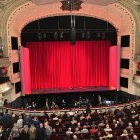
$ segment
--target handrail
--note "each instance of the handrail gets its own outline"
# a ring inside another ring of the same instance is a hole
[[[47,110],[43,109],[42,110],[36,109],[28,109],[16,108],[8,107],[4,107],[2,108],[7,110],[14,111],[25,113],[24,112],[31,114],[34,114],[35,113],[39,115],[40,114],[45,113],[43,112],[49,113],[53,113],[58,111],[61,112],[68,112],[72,111],[71,112],[79,111],[83,111],[86,109],[84,108],[73,108],[57,109],[51,109]],[[111,109],[109,108],[116,110],[114,109],[126,107],[131,107],[131,106],[136,104],[139,105],[140,103],[140,99],[138,100],[122,104],[113,105],[107,106],[103,106],[91,107],[91,110],[95,110],[99,111],[102,110]]]

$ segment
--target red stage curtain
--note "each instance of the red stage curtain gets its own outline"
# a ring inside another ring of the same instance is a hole
[[[31,83],[31,89],[36,89],[57,88],[68,88],[79,87],[100,86],[109,86],[109,48],[111,45],[110,41],[82,41],[76,42],[76,45],[72,46],[71,47],[70,42],[64,41],[66,42],[31,42],[27,43],[27,47],[29,48],[30,58]]]
[[[119,89],[119,84],[120,86],[119,82],[120,76],[119,77],[120,73],[120,47],[118,46],[113,46],[109,48],[109,85],[110,89]]]

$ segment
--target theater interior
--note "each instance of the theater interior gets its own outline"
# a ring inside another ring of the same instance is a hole
[[[21,139],[32,140],[103,140],[107,139],[116,140],[140,140],[140,134],[140,46],[140,0],[16,0],[0,0],[0,140],[17,140]],[[35,131],[33,137],[31,131]]]

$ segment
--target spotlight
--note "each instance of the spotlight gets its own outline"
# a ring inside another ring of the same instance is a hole
[[[85,33],[83,31],[81,35],[82,39],[86,38],[85,37]]]
[[[90,32],[87,32],[86,35],[86,39],[89,40],[90,38]]]
[[[54,34],[54,39],[57,40],[58,40],[58,33],[56,31]]]
[[[42,36],[41,33],[38,33],[38,40],[41,40]]]
[[[63,32],[60,32],[60,37],[62,40],[63,36]]]
[[[97,36],[99,39],[100,37],[100,33],[98,31]]]
[[[43,36],[44,40],[47,36],[46,33],[44,33]]]
[[[105,32],[103,32],[102,34],[102,38],[104,41],[105,37]]]

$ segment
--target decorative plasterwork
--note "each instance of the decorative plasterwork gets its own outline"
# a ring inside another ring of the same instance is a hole
[[[63,0],[62,2],[61,0],[62,6],[60,8],[64,11],[77,11],[81,9],[82,8],[81,4],[84,2],[80,0]]]
[[[0,58],[0,67],[3,67],[11,65],[10,64],[9,58]]]
[[[2,7],[7,4],[11,1],[13,0],[0,0],[0,7]]]
[[[137,6],[140,6],[140,0],[132,0],[132,3]]]
[[[0,94],[7,92],[13,88],[13,86],[11,82],[10,81],[2,84],[0,84]]]
[[[110,4],[112,4],[118,1],[119,0],[81,0],[84,2],[98,5],[105,5],[103,6]],[[61,2],[61,0],[32,0],[33,2],[34,3],[38,5],[48,4],[53,3]]]

